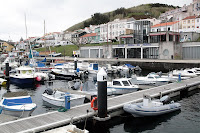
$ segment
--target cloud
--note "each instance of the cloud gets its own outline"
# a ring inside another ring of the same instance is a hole
[[[5,0],[1,0],[0,3],[1,6],[0,11],[1,24],[0,25],[0,39],[8,40],[10,38],[17,42],[21,37],[25,38],[26,34],[25,27],[25,13],[26,15],[26,21],[28,32],[28,36],[42,36],[44,33],[44,19],[46,23],[46,32],[50,32],[61,31],[65,30],[71,26],[75,24],[90,18],[93,14],[98,12],[103,13],[112,11],[118,8],[123,7],[127,8],[135,6],[142,4],[151,3],[163,3],[177,6],[181,6],[184,4],[189,4],[192,0],[170,0],[166,1],[162,0],[150,0],[152,1],[146,0],[141,1],[131,0]]]

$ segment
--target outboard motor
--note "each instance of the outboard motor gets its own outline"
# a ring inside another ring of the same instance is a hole
[[[49,94],[47,95],[52,95],[53,94],[53,90],[49,88],[47,89],[43,92]]]
[[[76,81],[74,85],[74,89],[77,90],[79,89],[81,85],[80,81]]]
[[[74,85],[74,81],[69,81],[68,84],[69,88],[75,90]]]
[[[167,96],[164,96],[160,98],[160,102],[162,102],[164,104],[168,103],[170,101],[170,97],[166,95]]]

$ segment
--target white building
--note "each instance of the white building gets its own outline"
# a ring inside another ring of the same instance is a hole
[[[156,32],[167,31],[178,32],[179,28],[178,29],[179,25],[179,21],[175,21],[177,22],[170,22],[158,24],[151,26],[151,32]]]
[[[96,25],[91,25],[88,27],[86,27],[82,30],[85,31],[87,33],[95,33],[95,29],[100,26]]]
[[[101,24],[100,27],[100,41],[107,42],[107,40],[110,41],[112,39],[118,39],[119,36],[122,35],[126,34],[126,30],[129,29],[129,30],[133,30],[133,26],[135,19],[131,18],[132,19],[125,19],[119,20],[121,19],[115,19],[114,21],[110,22],[109,22],[106,24]]]
[[[193,0],[192,3],[191,3],[188,5],[185,4],[183,7],[174,9],[175,10],[170,10],[166,12],[161,14],[159,17],[161,20],[165,20],[167,17],[168,21],[170,18],[173,18],[173,21],[178,21],[184,19],[185,17],[199,15],[200,13],[200,0]]]

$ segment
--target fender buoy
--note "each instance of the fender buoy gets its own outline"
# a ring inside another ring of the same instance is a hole
[[[36,81],[41,81],[42,79],[39,75],[37,78],[36,76]]]
[[[98,110],[97,104],[97,97],[93,97],[92,101],[91,102],[91,108],[94,110]],[[95,101],[96,103],[94,103]]]

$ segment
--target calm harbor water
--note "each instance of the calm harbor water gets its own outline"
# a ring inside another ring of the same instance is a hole
[[[127,113],[111,119],[109,122],[102,124],[98,124],[94,125],[92,121],[88,122],[86,127],[90,132],[91,133],[200,133],[200,97],[200,92],[198,91],[185,98],[177,98],[173,100],[175,100],[181,104],[181,111],[178,111],[163,115],[155,117],[135,118],[131,115]],[[84,124],[80,124],[79,127],[82,129]]]
[[[94,125],[93,121],[88,121],[87,124],[86,129],[87,129],[92,133],[140,133],[138,132],[147,133],[199,133],[200,131],[200,97],[200,93],[198,92],[184,98],[179,98],[175,99],[182,105],[181,111],[179,111],[164,115],[156,117],[140,118],[135,118],[129,114],[126,113],[117,117],[111,119],[110,121],[103,124],[98,124]],[[33,103],[34,101],[37,105],[37,109],[32,113],[32,115],[36,115],[48,112],[57,110],[58,108],[59,107],[51,106],[50,105],[43,102],[41,94],[45,91],[45,89],[49,87],[54,88],[67,88],[67,81],[63,80],[54,80],[53,85],[49,86],[46,82],[46,84],[37,84],[33,87],[27,88],[25,86],[19,87],[12,85],[11,84],[9,90],[6,90],[6,88],[1,87],[0,93],[0,97],[2,97],[2,95],[8,91],[14,92],[17,91],[21,91],[26,90],[32,97]],[[84,124],[79,124],[78,127],[83,128]],[[143,75],[145,75],[149,72],[143,72]]]

